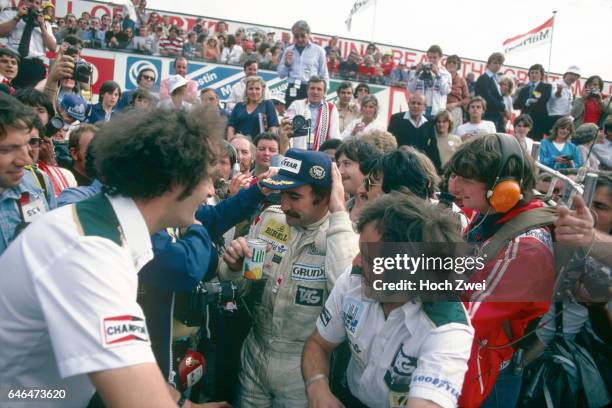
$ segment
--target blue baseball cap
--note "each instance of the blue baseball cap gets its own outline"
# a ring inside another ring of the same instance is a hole
[[[326,153],[292,148],[287,151],[280,163],[278,174],[260,181],[262,186],[275,190],[284,190],[296,188],[306,184],[315,185],[327,188],[331,188],[331,173],[332,165],[331,158]]]
[[[63,98],[60,105],[63,110],[70,116],[75,119],[82,122],[86,119],[86,112],[88,104],[81,96],[74,94],[66,94]]]

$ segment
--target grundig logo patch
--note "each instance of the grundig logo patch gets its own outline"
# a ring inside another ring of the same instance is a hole
[[[103,317],[101,325],[103,346],[106,348],[131,344],[142,343],[149,343],[149,338],[144,319],[138,316],[124,315],[119,316]]]

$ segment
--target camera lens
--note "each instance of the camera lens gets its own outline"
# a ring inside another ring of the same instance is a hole
[[[297,115],[293,118],[292,123],[292,127],[295,129],[300,129],[304,127],[306,123],[306,118],[300,115]]]

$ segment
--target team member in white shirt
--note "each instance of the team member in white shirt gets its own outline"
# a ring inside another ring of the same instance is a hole
[[[362,212],[358,227],[360,234],[360,253],[353,262],[353,270],[340,276],[317,322],[317,328],[305,344],[301,365],[310,407],[341,407],[340,402],[332,395],[327,381],[330,354],[339,343],[348,340],[351,357],[346,373],[350,395],[345,396],[344,406],[395,407],[403,406],[418,407],[456,407],[466,370],[474,332],[461,302],[446,302],[424,303],[414,298],[403,302],[389,302],[379,293],[375,295],[381,302],[372,299],[374,280],[384,275],[374,275],[363,251],[375,244],[387,242],[443,241],[461,242],[456,221],[417,198],[400,193],[392,193],[377,200]]]
[[[469,122],[463,124],[458,127],[456,131],[456,134],[461,137],[463,142],[465,142],[477,136],[492,133],[496,133],[496,128],[494,123],[486,120],[481,120],[486,110],[486,101],[480,96],[476,96],[471,99],[467,106],[469,117]]]
[[[0,385],[13,389],[33,388],[64,390],[64,397],[45,401],[50,406],[85,407],[96,388],[106,406],[159,407],[188,406],[175,391],[174,399],[165,383],[152,353],[142,310],[136,302],[139,269],[152,258],[150,235],[166,227],[192,225],[197,206],[213,192],[208,172],[214,149],[213,143],[221,137],[222,125],[213,111],[151,110],[134,112],[112,121],[101,131],[94,147],[100,178],[107,186],[109,194],[100,194],[74,205],[63,207],[42,217],[27,228],[0,258],[0,353]]]

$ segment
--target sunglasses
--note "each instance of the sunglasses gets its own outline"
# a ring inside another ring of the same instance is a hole
[[[155,81],[155,77],[147,75],[143,75],[142,78],[142,79],[150,81]]]
[[[383,184],[381,183],[377,183],[372,180],[372,174],[368,174],[364,181],[364,186],[366,191],[369,192],[372,186],[379,186]]]
[[[42,143],[42,139],[40,138],[34,137],[36,138],[31,138],[29,141],[29,145],[33,147],[39,147],[41,144]]]

